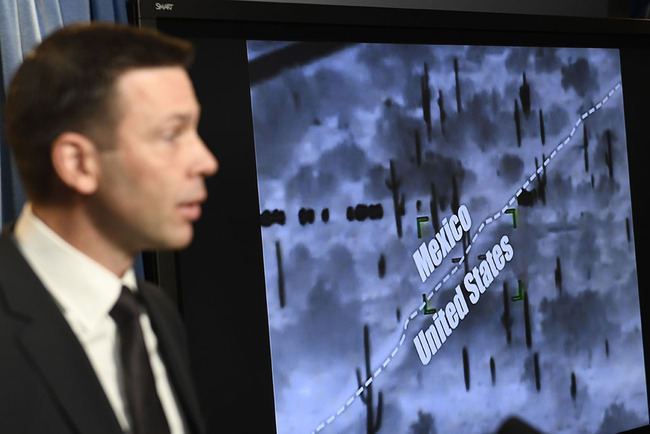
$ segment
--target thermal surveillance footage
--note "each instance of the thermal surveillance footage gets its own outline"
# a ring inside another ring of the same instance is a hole
[[[265,59],[278,59],[273,72],[254,82],[251,89],[277,433],[495,433],[508,418],[515,417],[545,433],[612,433],[634,428],[649,422],[623,100],[625,91],[617,49],[369,44],[342,44],[248,41],[249,64]]]

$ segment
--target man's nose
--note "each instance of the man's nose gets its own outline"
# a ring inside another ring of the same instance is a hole
[[[219,168],[219,163],[217,159],[200,137],[197,133],[197,153],[195,157],[197,166],[197,172],[204,177],[208,177],[216,174]]]

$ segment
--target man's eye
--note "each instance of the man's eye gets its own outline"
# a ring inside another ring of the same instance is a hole
[[[179,138],[182,133],[183,132],[179,129],[175,129],[163,133],[162,137],[165,141],[172,142],[176,141]]]

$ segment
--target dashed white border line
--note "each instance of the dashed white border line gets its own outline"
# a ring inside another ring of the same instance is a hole
[[[486,218],[479,226],[470,243],[466,249],[465,254],[461,259],[463,262],[469,253],[479,234],[489,225],[504,215],[506,210],[513,205],[526,188],[542,173],[544,169],[572,139],[576,132],[579,125],[588,117],[592,115],[606,104],[612,95],[621,88],[621,83],[617,83],[602,100],[579,116],[575,124],[568,136],[560,142],[547,158],[543,161],[543,165],[537,168],[510,199],[501,211],[493,215]],[[422,302],[417,309],[413,311],[405,321],[402,333],[398,343],[380,367],[365,381],[364,386],[359,387],[353,395],[347,400],[345,404],[323,422],[319,424],[310,434],[315,434],[319,433],[324,429],[353,404],[354,402],[363,392],[388,366],[398,353],[404,342],[409,323],[422,312],[427,303]],[[459,267],[457,265],[452,271],[446,274],[443,278],[426,297],[429,301],[433,296],[451,276],[457,272]]]

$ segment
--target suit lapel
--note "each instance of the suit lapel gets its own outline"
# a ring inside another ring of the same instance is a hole
[[[89,361],[81,345],[53,300],[21,255],[8,233],[3,233],[0,237],[0,263],[3,269],[12,272],[0,271],[0,291],[4,292],[9,307],[17,316],[24,319],[25,325],[21,332],[15,336],[25,355],[26,363],[33,365],[35,375],[39,376],[67,415],[71,424],[80,432],[107,433],[121,433],[121,429],[110,405]]]
[[[140,291],[158,341],[162,357],[166,366],[168,374],[175,390],[181,406],[184,412],[186,421],[192,433],[200,433],[204,431],[200,409],[196,393],[193,387],[194,382],[190,370],[183,326],[170,302],[163,300],[162,294],[155,294],[160,291],[158,288],[144,282],[138,282]]]

